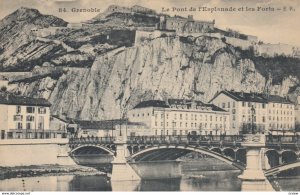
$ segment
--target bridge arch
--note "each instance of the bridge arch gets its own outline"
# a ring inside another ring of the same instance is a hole
[[[265,153],[266,157],[267,155],[269,165],[272,167],[278,166],[280,163],[280,156],[277,150],[273,149],[268,149]]]
[[[83,145],[76,147],[72,149],[69,153],[72,154],[76,151],[79,150],[83,148],[90,147],[99,149],[108,153],[109,154],[114,156],[115,154],[116,153],[112,150],[104,146],[94,145]]]
[[[177,153],[178,155],[177,156],[175,155],[173,156],[179,158],[180,156],[180,152],[182,152],[181,155],[182,156],[189,152],[197,152],[213,157],[226,163],[234,166],[241,170],[244,168],[239,165],[232,159],[221,154],[217,152],[203,148],[197,148],[186,146],[151,146],[153,147],[146,148],[143,150],[139,151],[135,153],[130,156],[129,160],[134,160],[138,157],[144,154],[150,153],[154,153],[160,151],[158,150],[166,149],[170,149],[168,150],[174,149],[178,151]],[[167,155],[169,154],[164,154],[160,156]]]
[[[284,150],[284,152],[283,150],[281,154],[282,158],[282,162],[285,163],[291,163],[297,161],[297,159],[298,157],[296,152],[292,150]]]

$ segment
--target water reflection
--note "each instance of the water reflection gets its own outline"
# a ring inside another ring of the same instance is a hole
[[[185,176],[181,179],[146,180],[139,181],[111,182],[107,176],[74,176],[70,175],[58,176],[50,176],[32,177],[16,178],[0,180],[0,190],[3,191],[218,191],[216,190],[225,191],[237,191],[241,189],[241,181],[236,176],[240,173],[236,171],[230,171],[210,172],[194,172],[191,174]]]
[[[20,178],[15,178],[0,180],[0,191],[238,191],[249,190],[241,180],[236,177],[242,173],[238,170],[218,171],[194,171],[185,171],[183,177],[180,179],[173,179],[151,180],[115,182],[109,180],[111,179],[104,175],[90,176],[71,175],[51,176],[28,177]],[[279,191],[299,191],[300,189],[298,184],[300,179],[299,175],[293,176],[289,175],[271,179],[273,186],[277,186],[275,189]],[[258,189],[257,185],[248,184],[252,186],[259,191],[264,189]]]

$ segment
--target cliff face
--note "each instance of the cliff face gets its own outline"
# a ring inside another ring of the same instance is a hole
[[[35,97],[44,97],[52,103],[52,114],[64,114],[72,118],[91,119],[95,120],[117,118],[121,115],[126,115],[126,110],[130,109],[142,100],[156,99],[177,98],[195,99],[207,102],[220,90],[228,90],[262,92],[283,95],[290,93],[293,100],[299,95],[300,65],[300,59],[281,56],[267,58],[255,55],[249,50],[242,50],[226,43],[221,39],[203,36],[197,37],[163,37],[150,40],[141,45],[132,47],[136,33],[128,28],[135,26],[153,26],[158,18],[147,15],[143,16],[123,13],[108,13],[101,16],[97,25],[91,25],[87,28],[74,29],[70,28],[63,28],[68,23],[56,17],[43,15],[33,9],[21,8],[0,21],[0,71],[29,71],[16,76],[15,72],[10,78],[11,82],[8,90],[28,96]],[[62,31],[45,37],[36,37],[30,30],[34,28],[46,28],[51,27],[61,27]]]
[[[24,8],[20,8],[0,21],[0,70],[8,69],[13,68],[23,61],[26,61],[22,58],[24,57],[20,51],[24,46],[29,47],[27,51],[29,56],[34,58],[37,53],[37,51],[41,50],[41,53],[46,53],[52,50],[57,50],[58,52],[59,48],[55,48],[55,45],[45,45],[42,47],[38,42],[35,46],[30,45],[34,39],[31,33],[31,29],[36,28],[45,28],[51,26],[55,27],[60,26],[66,26],[67,22],[59,18],[53,16],[47,15],[42,15],[38,10],[34,9]],[[18,56],[15,54],[19,54]]]
[[[163,38],[158,38],[146,44],[140,46],[128,48],[123,48],[106,53],[96,58],[91,68],[71,68],[65,69],[64,73],[58,79],[47,77],[31,82],[24,83],[24,82],[17,83],[11,86],[9,90],[16,91],[21,91],[21,93],[30,96],[46,97],[53,104],[52,108],[53,114],[60,114],[64,113],[70,117],[74,118],[89,119],[105,119],[116,118],[120,116],[120,111],[125,116],[126,110],[130,109],[142,100],[173,98],[193,98],[207,102],[213,97],[216,92],[225,89],[229,90],[244,91],[263,92],[266,88],[270,91],[279,91],[280,95],[287,94],[290,87],[299,85],[299,80],[294,77],[286,77],[279,86],[280,90],[276,89],[279,85],[273,85],[271,78],[267,78],[261,75],[257,70],[252,60],[240,57],[240,53],[233,47],[223,42],[219,39],[207,37],[190,38],[178,38],[165,37]]]

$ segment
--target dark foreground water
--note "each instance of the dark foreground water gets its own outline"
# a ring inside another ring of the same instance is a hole
[[[15,178],[0,180],[0,191],[241,191],[242,181],[236,177],[240,175],[240,171],[236,170],[218,171],[197,171],[193,170],[191,171],[184,171],[184,176],[180,179],[147,180],[143,180],[138,182],[131,181],[125,182],[111,182],[107,176],[86,176],[74,175],[52,176],[25,177],[21,178]],[[292,177],[284,176],[272,179],[272,185],[276,185],[276,190],[285,191],[300,191],[299,183],[300,177],[296,175]]]
[[[127,191],[239,191],[241,188],[241,181],[235,176],[239,175],[239,171],[216,171],[212,172],[199,172],[197,173],[193,172],[193,176],[185,175],[182,179],[144,180],[137,182],[111,182],[107,176],[80,176],[76,175],[52,176],[27,177],[21,178],[16,178],[1,180],[0,183],[0,191],[113,191],[118,191],[122,190]]]

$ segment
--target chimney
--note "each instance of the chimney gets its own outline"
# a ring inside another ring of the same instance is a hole
[[[244,94],[243,89],[240,94],[242,98],[243,96],[244,98]]]

